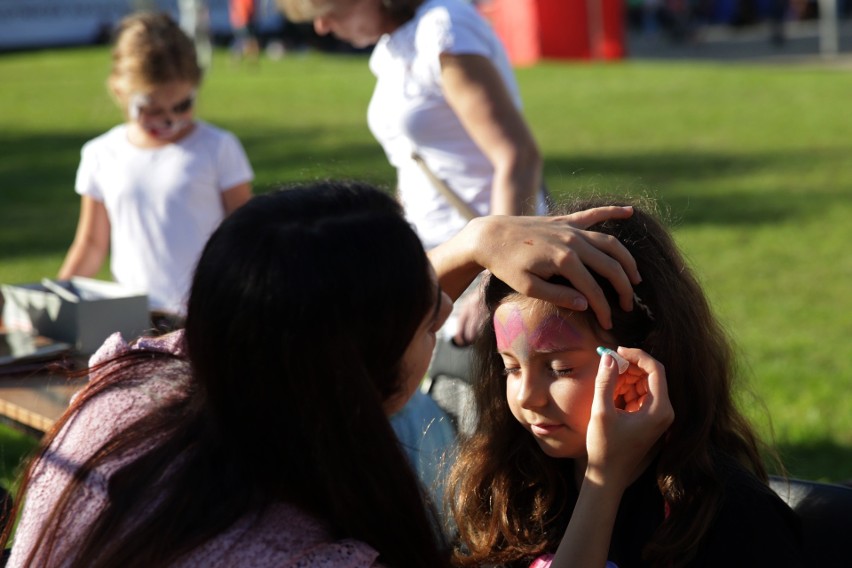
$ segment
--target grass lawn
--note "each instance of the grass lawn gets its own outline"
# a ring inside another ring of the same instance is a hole
[[[741,402],[766,435],[772,434],[791,476],[830,481],[852,480],[852,293],[852,221],[852,120],[846,109],[852,89],[852,76],[846,71],[802,66],[756,66],[711,64],[627,62],[618,64],[543,64],[517,71],[528,119],[545,155],[547,184],[555,194],[594,192],[655,195],[670,212],[678,241],[694,264],[716,308],[739,346],[746,390]],[[79,207],[73,184],[81,144],[122,120],[103,87],[110,59],[105,47],[0,55],[0,282],[17,283],[55,274],[74,232]],[[365,125],[365,111],[373,83],[364,56],[296,55],[254,66],[233,66],[220,51],[199,98],[199,116],[240,136],[256,171],[256,191],[264,192],[282,183],[328,177],[356,177],[391,187],[394,175]],[[7,483],[22,452],[19,437],[0,431],[0,482]]]

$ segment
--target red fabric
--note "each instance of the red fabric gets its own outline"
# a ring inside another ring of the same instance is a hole
[[[254,0],[229,0],[229,11],[231,24],[233,28],[238,29],[247,27],[254,18],[255,12],[255,4]]]

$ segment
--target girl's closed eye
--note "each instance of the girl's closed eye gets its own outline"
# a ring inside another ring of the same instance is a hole
[[[510,376],[520,372],[520,367],[506,366],[503,370],[503,374],[506,376]]]
[[[573,375],[575,372],[575,367],[557,366],[552,366],[551,369],[552,374],[559,377],[564,377]]]

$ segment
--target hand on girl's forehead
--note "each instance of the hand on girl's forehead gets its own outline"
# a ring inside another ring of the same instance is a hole
[[[581,348],[583,341],[583,335],[574,322],[569,321],[557,314],[528,303],[506,302],[496,309],[493,320],[495,331],[497,348],[500,352],[511,351],[517,355],[528,354],[533,351],[540,352],[551,352],[564,351]]]

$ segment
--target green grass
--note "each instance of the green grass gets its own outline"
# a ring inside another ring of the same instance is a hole
[[[554,194],[597,192],[654,195],[668,208],[675,223],[676,238],[696,268],[716,309],[738,344],[748,390],[742,404],[767,436],[770,429],[792,476],[833,481],[852,480],[852,293],[852,221],[852,141],[847,99],[852,91],[852,75],[840,70],[802,66],[762,66],[627,62],[618,64],[545,63],[518,71],[527,117],[546,157],[545,177]],[[82,143],[122,120],[103,87],[109,58],[104,47],[1,55],[0,65],[0,282],[25,282],[55,273],[74,234],[78,203],[72,184]],[[230,65],[224,53],[219,53],[198,102],[200,116],[239,135],[257,172],[256,191],[264,192],[281,183],[328,177],[358,177],[390,188],[394,174],[366,127],[365,113],[373,82],[364,56],[298,55],[254,67]],[[3,451],[7,462],[19,459],[14,451]],[[9,448],[12,442],[0,437],[0,448]]]

